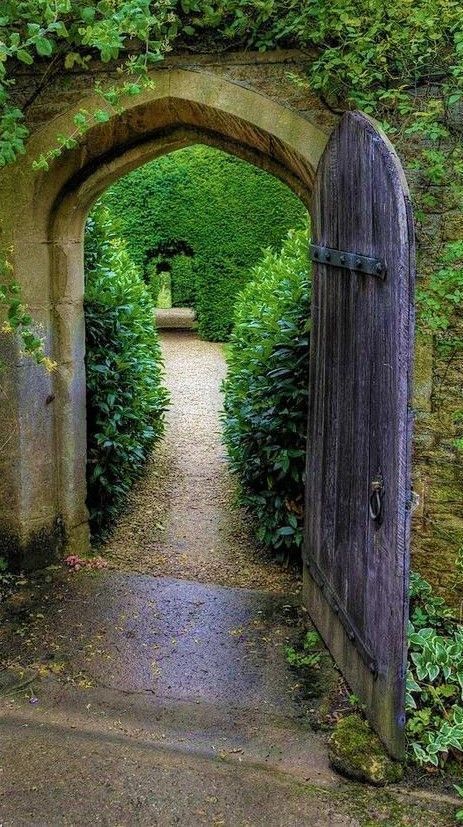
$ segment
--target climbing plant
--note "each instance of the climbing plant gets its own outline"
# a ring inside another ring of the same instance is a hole
[[[18,338],[21,345],[22,355],[29,357],[37,364],[42,365],[49,373],[55,369],[55,363],[46,353],[43,340],[38,327],[34,322],[29,310],[23,301],[20,286],[15,282],[8,284],[0,284],[0,306],[3,305],[5,317],[0,329],[3,334],[14,336]],[[2,366],[0,361],[0,370]]]
[[[4,335],[15,336],[19,339],[23,355],[31,358],[37,364],[42,364],[49,373],[55,369],[55,364],[46,352],[43,339],[38,325],[34,324],[33,318],[22,297],[21,287],[11,278],[13,267],[8,257],[4,257],[0,259],[0,311],[2,311],[3,319],[0,318],[0,330]],[[0,371],[2,366],[0,361]]]
[[[64,0],[4,0],[0,11],[0,165],[11,163],[23,150],[28,133],[24,118],[30,105],[46,84],[58,73],[70,71],[75,67],[87,67],[95,57],[104,62],[118,61],[124,74],[121,82],[102,89],[96,86],[102,105],[91,112],[83,110],[75,115],[74,130],[70,135],[57,135],[56,149],[37,160],[37,166],[46,167],[51,159],[64,149],[75,146],[77,140],[93,123],[106,121],[123,106],[126,98],[137,94],[147,82],[146,75],[147,69],[162,58],[163,54],[170,48],[169,41],[177,32],[178,24],[173,11],[174,3],[170,0],[160,0],[155,5],[147,0]],[[25,66],[32,66],[37,68],[37,82],[29,89],[22,107],[16,105],[11,95],[18,72]]]
[[[296,0],[211,0],[160,0],[155,4],[145,0],[39,0],[4,0],[0,20],[0,71],[3,145],[2,163],[10,162],[23,148],[27,132],[22,119],[29,100],[20,108],[13,103],[10,93],[21,64],[38,66],[41,88],[59,71],[70,71],[75,66],[88,66],[95,57],[105,62],[118,61],[130,78],[119,89],[101,90],[104,101],[110,106],[123,106],[123,96],[136,94],[148,68],[161,59],[176,41],[181,44],[187,41],[196,49],[221,44],[267,49],[280,45],[313,46],[317,51],[309,72],[311,84],[333,104],[343,101],[373,112],[379,105],[402,112],[408,109],[407,87],[415,91],[418,85],[446,78],[446,98],[449,105],[459,101],[462,93],[463,65],[463,25],[459,0],[406,0],[399,4],[385,4],[378,0],[336,0],[332,3],[301,3]],[[112,112],[105,109],[81,114],[75,129],[85,129],[90,118],[107,119]]]
[[[103,202],[108,207],[121,235],[126,239],[129,252],[134,262],[144,270],[146,281],[150,280],[154,256],[161,257],[171,268],[172,299],[174,306],[184,303],[197,309],[200,335],[207,340],[225,340],[231,332],[234,298],[249,278],[249,269],[258,262],[265,247],[271,245],[278,248],[290,227],[306,225],[307,213],[301,202],[286,186],[269,174],[239,159],[207,146],[196,145],[157,159],[116,182],[104,195]]]
[[[461,209],[462,191],[463,149],[457,111],[463,96],[463,19],[459,0],[405,0],[401,3],[385,4],[378,0],[337,0],[331,3],[301,3],[296,0],[207,0],[161,0],[155,4],[145,0],[23,0],[4,0],[0,16],[0,165],[12,162],[23,149],[27,134],[24,115],[37,95],[59,73],[90,66],[95,59],[114,62],[120,68],[121,81],[104,89],[96,85],[103,104],[92,112],[82,111],[76,114],[73,134],[59,136],[50,157],[73,145],[93,123],[107,120],[124,107],[126,99],[138,94],[148,81],[147,71],[175,46],[201,50],[232,45],[263,50],[280,46],[296,46],[312,49],[312,59],[308,61],[307,82],[331,108],[358,107],[379,117],[391,135],[406,138],[409,143],[423,141],[414,163],[427,185],[423,189],[418,211],[439,207],[442,184],[449,184]],[[37,77],[30,91],[17,104],[14,93],[15,82],[24,66],[33,66]],[[38,166],[46,166],[51,158],[38,158]]]

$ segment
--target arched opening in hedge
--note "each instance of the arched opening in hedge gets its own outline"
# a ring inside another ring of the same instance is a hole
[[[307,210],[291,190],[273,175],[221,150],[198,143],[171,153],[149,163],[118,180],[102,196],[101,201],[114,219],[118,231],[126,241],[130,257],[141,270],[156,303],[160,296],[162,309],[170,306],[165,303],[170,289],[171,307],[191,307],[197,312],[200,334],[205,339],[224,341],[231,331],[233,307],[237,291],[243,287],[251,267],[257,264],[267,247],[279,248],[289,229],[307,224]]]

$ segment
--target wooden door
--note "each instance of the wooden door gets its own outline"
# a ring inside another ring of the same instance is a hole
[[[408,570],[409,560],[411,411],[410,406],[413,336],[414,237],[411,205],[403,170],[392,146],[376,123],[360,112],[346,113],[331,136],[317,171],[312,212],[313,234],[311,249],[313,276],[310,391],[306,495],[306,523],[304,547],[306,597],[312,618],[352,689],[365,705],[367,714],[393,756],[402,757],[404,746],[404,690],[406,670],[406,626],[408,614]]]

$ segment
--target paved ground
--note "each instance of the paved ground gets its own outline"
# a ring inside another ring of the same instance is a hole
[[[34,585],[29,602],[18,602],[12,624],[3,627],[2,650],[5,655],[4,690],[0,706],[0,823],[5,827],[16,825],[212,825],[269,827],[313,825],[450,825],[453,806],[410,790],[380,791],[345,782],[328,767],[325,733],[312,731],[312,712],[323,700],[316,685],[302,697],[297,679],[285,662],[282,649],[298,635],[294,609],[286,598],[262,592],[139,575],[83,572],[46,575]],[[47,580],[53,576],[53,591]]]
[[[405,787],[382,792],[346,782],[330,770],[324,732],[315,731],[316,710],[326,701],[326,691],[337,684],[329,668],[320,685],[315,672],[303,691],[298,678],[285,661],[284,648],[298,639],[299,579],[262,558],[243,514],[231,508],[233,489],[227,476],[218,433],[219,381],[225,371],[221,346],[201,344],[190,334],[165,334],[163,341],[173,402],[166,439],[151,463],[147,477],[135,490],[129,511],[103,553],[112,567],[101,571],[50,569],[33,581],[24,581],[0,627],[0,713],[0,825],[203,825],[257,827],[321,825],[445,825],[453,823],[451,802]]]

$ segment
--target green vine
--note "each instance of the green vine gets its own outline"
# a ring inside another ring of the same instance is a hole
[[[37,332],[37,327],[34,323],[28,308],[23,301],[20,286],[15,282],[11,280],[12,265],[8,259],[4,258],[0,263],[0,312],[3,308],[3,321],[0,320],[0,332],[5,335],[18,337],[22,350],[22,355],[31,358],[36,364],[40,364],[49,372],[53,371],[57,365],[46,354],[43,340]],[[0,370],[3,366],[0,361]]]
[[[86,69],[96,58],[104,63],[117,62],[119,72],[128,78],[104,90],[96,87],[95,91],[101,95],[103,106],[92,113],[82,110],[74,119],[75,131],[70,135],[58,135],[56,148],[49,154],[38,159],[36,166],[45,168],[51,158],[76,145],[77,140],[95,123],[102,122],[124,107],[124,100],[141,91],[148,82],[146,73],[170,48],[170,41],[178,32],[177,16],[173,12],[174,0],[158,0],[155,4],[145,0],[85,0],[5,0],[0,11],[0,167],[13,162],[24,149],[28,133],[25,118],[29,106],[37,94],[56,74],[72,70],[76,66]],[[37,74],[37,89],[21,108],[14,103],[14,88],[17,77],[24,66],[34,66]]]
[[[98,59],[120,73],[121,81],[106,88],[97,83],[94,90],[102,102],[94,111],[83,109],[74,116],[74,128],[69,135],[57,135],[56,146],[35,160],[34,167],[45,170],[52,159],[74,146],[94,124],[104,122],[123,110],[128,100],[151,84],[148,71],[174,47],[195,51],[234,48],[266,49],[293,46],[310,50],[306,82],[331,109],[359,108],[378,117],[399,146],[413,150],[409,168],[422,181],[415,194],[415,211],[419,224],[427,213],[441,211],[443,188],[460,211],[463,203],[463,140],[458,113],[463,97],[463,19],[459,0],[406,0],[399,4],[385,4],[379,0],[336,0],[328,4],[305,0],[172,0],[19,0],[6,0],[1,6],[0,25],[0,166],[13,162],[23,150],[28,133],[26,123],[28,109],[35,96],[58,75],[89,67]],[[420,323],[434,335],[442,328],[442,310],[448,323],[454,323],[452,301],[440,303],[434,317],[431,312],[439,274],[446,267],[446,281],[458,281],[459,260],[449,263],[447,249],[435,254],[439,260],[432,287],[419,292]],[[15,101],[15,84],[24,67],[33,66],[37,88],[20,108]]]

